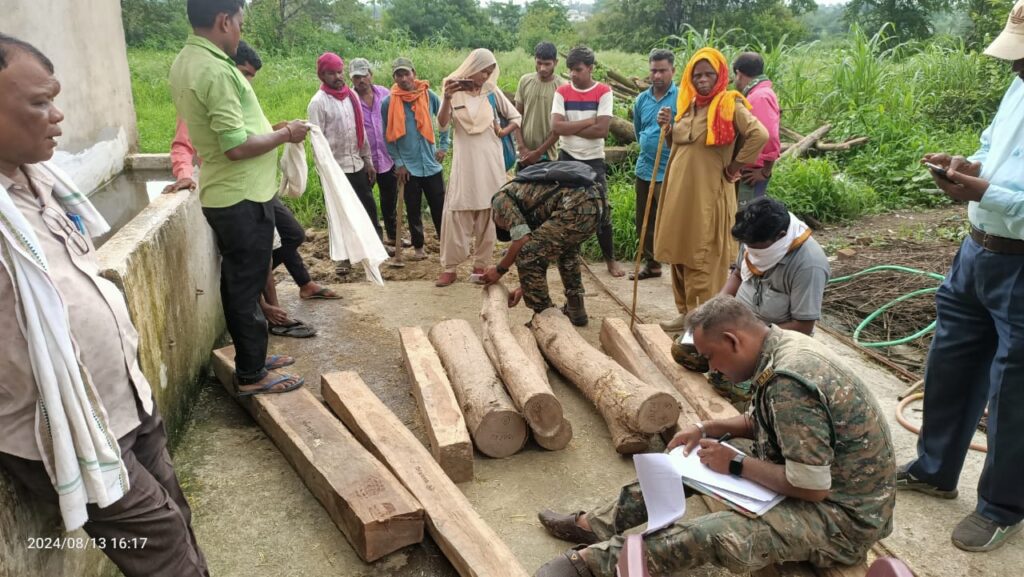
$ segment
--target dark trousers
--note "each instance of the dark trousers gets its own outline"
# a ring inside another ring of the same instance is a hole
[[[384,173],[378,173],[376,179],[379,195],[380,209],[388,239],[394,240],[396,231],[395,216],[397,205],[398,180],[394,168]]]
[[[382,232],[378,218],[376,204],[373,194],[372,186],[369,181],[365,167],[354,173],[345,173],[357,196],[370,218],[378,237],[382,237]]]
[[[601,190],[602,196],[607,200],[597,231],[597,236],[602,255],[605,260],[614,260],[613,231],[611,221],[612,206],[608,197],[607,187],[606,166],[604,159],[580,160],[573,157],[564,150],[560,150],[558,159],[562,161],[577,161],[586,164],[597,172],[596,183]]]
[[[1024,255],[997,254],[984,249],[968,236],[955,257],[949,274],[936,295],[937,323],[926,366],[923,425],[918,444],[918,458],[909,471],[913,476],[945,490],[956,487],[973,434],[987,403],[989,408],[987,433],[988,451],[978,486],[977,513],[1002,525],[1020,522],[1024,517],[1024,398]]]
[[[426,197],[431,218],[434,225],[435,237],[439,239],[445,198],[445,187],[442,170],[437,173],[423,178],[410,175],[405,187],[404,198],[412,243],[415,248],[423,248],[425,237],[422,218],[422,198]]]
[[[643,256],[648,268],[660,268],[660,263],[654,258],[653,250],[654,235],[661,190],[661,183],[655,183],[650,212],[648,219],[646,235],[642,244]],[[635,222],[637,238],[641,235],[651,182],[636,177],[635,181],[636,207]]]
[[[275,197],[271,202],[274,211],[275,227],[281,239],[281,246],[273,250],[272,257],[272,267],[276,269],[279,265],[283,263],[296,284],[301,287],[309,283],[312,279],[297,248],[305,241],[305,231],[294,215],[283,203],[279,198]]]
[[[259,304],[259,298],[266,283],[272,256],[273,234],[275,219],[274,208],[271,201],[261,203],[247,200],[231,206],[222,208],[203,208],[204,214],[215,235],[221,256],[221,297],[228,331],[235,345],[236,377],[241,385],[260,381],[266,374],[265,364],[268,340],[267,323]]]
[[[106,544],[104,552],[117,566],[126,577],[192,577],[209,575],[205,559],[196,541],[191,525],[191,511],[179,485],[166,446],[166,434],[163,422],[154,404],[153,416],[139,410],[140,426],[118,440],[129,478],[130,489],[126,495],[105,509],[92,504],[87,505],[88,521],[83,528],[99,545]],[[33,495],[41,501],[57,505],[58,497],[42,462],[0,453],[0,465]]]

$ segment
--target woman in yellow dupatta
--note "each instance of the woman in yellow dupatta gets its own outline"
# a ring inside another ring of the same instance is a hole
[[[739,177],[741,167],[755,161],[768,138],[767,129],[749,112],[750,105],[740,93],[727,89],[729,81],[727,60],[720,52],[712,48],[704,48],[695,53],[688,63],[679,82],[678,112],[673,121],[667,107],[659,113],[659,121],[664,127],[670,125],[672,150],[666,170],[655,231],[654,250],[656,259],[671,266],[673,289],[678,316],[660,324],[668,332],[682,332],[686,313],[721,292],[738,249],[730,233],[737,208],[734,184]]]

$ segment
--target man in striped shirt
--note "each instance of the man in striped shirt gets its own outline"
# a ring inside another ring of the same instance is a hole
[[[613,95],[610,87],[593,79],[592,75],[596,57],[591,49],[582,46],[571,49],[566,60],[572,82],[561,86],[556,90],[552,106],[552,130],[559,135],[559,161],[580,161],[592,167],[597,172],[597,183],[603,196],[607,201],[607,191],[604,143],[613,115]],[[623,277],[626,271],[615,261],[610,212],[610,205],[606,202],[597,232],[600,248],[609,272],[613,277]]]

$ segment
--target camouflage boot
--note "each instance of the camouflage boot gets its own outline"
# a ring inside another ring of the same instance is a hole
[[[567,300],[561,311],[568,316],[573,325],[582,327],[588,325],[588,316],[584,304],[584,300],[582,295],[566,295]]]

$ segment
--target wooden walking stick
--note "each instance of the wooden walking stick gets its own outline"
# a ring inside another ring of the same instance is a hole
[[[654,193],[657,182],[656,179],[660,166],[661,156],[665,139],[665,131],[663,128],[660,132],[653,170],[649,186],[642,224],[640,236],[636,253],[635,265],[633,277],[632,308],[631,306],[630,330],[632,330],[636,320],[636,312],[638,292],[639,273],[643,256],[646,236]]]
[[[389,262],[389,266],[396,268],[403,268],[405,265],[402,261],[402,241],[403,232],[402,228],[404,208],[404,195],[405,183],[399,180],[398,186],[395,225],[395,235],[394,256]]]

